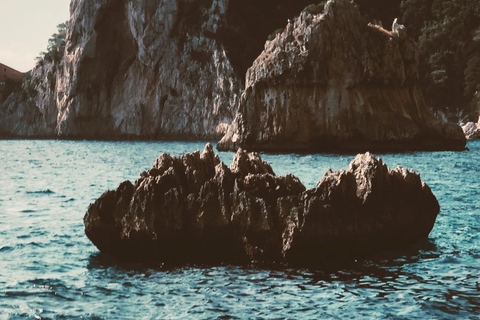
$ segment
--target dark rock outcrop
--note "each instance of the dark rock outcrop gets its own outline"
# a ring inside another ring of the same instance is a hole
[[[103,252],[125,259],[152,259],[167,262],[216,262],[239,263],[255,261],[268,262],[285,262],[295,264],[315,263],[341,257],[351,257],[408,244],[427,237],[433,227],[439,208],[438,202],[428,187],[415,172],[401,167],[391,170],[380,160],[368,153],[356,156],[346,171],[327,172],[315,188],[307,190],[294,175],[276,176],[271,167],[256,154],[238,150],[229,168],[214,154],[212,145],[207,144],[204,150],[176,158],[162,153],[149,171],[143,172],[135,184],[125,181],[114,191],[107,191],[90,206],[84,218],[86,236]]]
[[[236,118],[218,145],[219,150],[235,150],[239,148],[270,151],[350,151],[383,150],[392,151],[415,150],[464,150],[466,141],[458,125],[438,123],[425,105],[421,89],[417,86],[418,72],[418,50],[414,41],[406,37],[404,29],[388,31],[370,24],[362,15],[354,3],[348,0],[329,0],[322,14],[312,14],[305,10],[271,41],[267,41],[264,50],[247,71],[246,88],[241,98]]]

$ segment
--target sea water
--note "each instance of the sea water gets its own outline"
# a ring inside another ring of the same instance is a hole
[[[480,142],[470,142],[466,152],[422,152],[378,155],[392,168],[399,165],[414,169],[431,188],[442,208],[429,239],[404,250],[384,253],[342,265],[304,269],[294,269],[281,267],[221,265],[217,266],[166,266],[159,264],[122,263],[99,252],[84,234],[83,217],[89,205],[108,189],[114,189],[125,179],[134,181],[142,171],[150,168],[159,154],[165,152],[176,155],[203,149],[205,142],[118,142],[15,140],[0,141],[0,319],[301,319],[480,319]],[[355,155],[314,154],[310,155],[262,155],[263,159],[270,163],[278,176],[293,172],[308,187],[314,187],[328,169],[345,169]],[[221,152],[220,157],[228,166],[234,154]]]

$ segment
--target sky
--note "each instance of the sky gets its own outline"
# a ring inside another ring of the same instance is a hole
[[[57,25],[69,20],[69,10],[70,0],[0,0],[0,62],[10,67],[22,72],[28,71],[34,67],[36,62],[35,58],[43,51],[46,51],[48,40],[52,34],[57,33]]]

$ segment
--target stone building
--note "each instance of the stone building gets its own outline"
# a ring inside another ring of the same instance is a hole
[[[0,102],[3,101],[3,95],[5,91],[7,81],[9,80],[16,81],[14,82],[20,81],[23,79],[24,73],[18,71],[1,63],[0,64]]]

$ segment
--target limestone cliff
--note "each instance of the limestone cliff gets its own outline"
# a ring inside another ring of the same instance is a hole
[[[218,138],[216,128],[219,124],[231,122],[242,90],[245,71],[260,52],[268,35],[313,0],[302,0],[292,3],[288,0],[243,1],[235,0],[72,0],[64,53],[60,61],[39,66],[33,71],[29,85],[32,89],[28,95],[19,92],[0,108],[1,114],[9,114],[0,120],[0,135],[112,139],[135,138],[139,139],[204,138]]]
[[[417,85],[418,71],[418,51],[414,41],[406,37],[404,28],[396,24],[391,32],[370,24],[362,15],[354,3],[348,0],[329,0],[322,14],[303,12],[272,40],[266,42],[264,50],[247,71],[245,91],[242,95],[235,119],[218,145],[219,150],[234,150],[240,147],[250,150],[283,151],[309,151],[346,150],[350,151],[381,150],[395,151],[404,150],[462,150],[465,146],[465,139],[459,126],[437,123],[425,105],[421,91]]]
[[[71,19],[67,37],[65,57],[65,73],[58,94],[59,108],[57,126],[59,136],[126,137],[169,138],[205,138],[214,136],[216,126],[220,123],[229,121],[241,87],[222,46],[215,38],[222,17],[226,9],[224,1],[194,1],[92,0],[71,2]]]
[[[221,41],[217,41],[217,34],[226,10],[227,1],[217,0],[174,1],[112,0],[73,0],[70,7],[71,13],[63,56],[58,63],[43,63],[35,68],[28,79],[29,93],[19,92],[11,97],[0,109],[3,115],[0,125],[0,131],[3,135],[81,138],[144,138],[151,139],[174,138],[215,138],[217,124],[229,122],[233,119],[233,111],[242,88],[242,83],[232,68]]]

